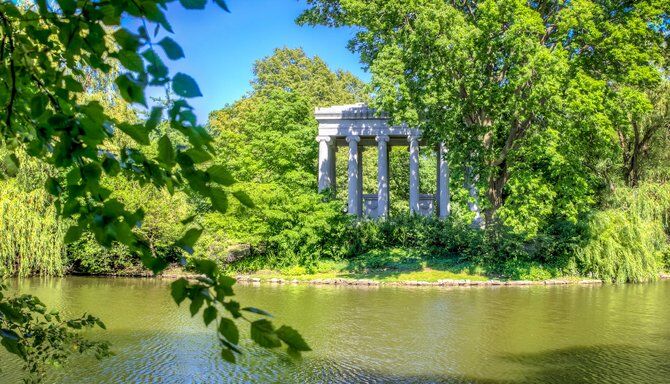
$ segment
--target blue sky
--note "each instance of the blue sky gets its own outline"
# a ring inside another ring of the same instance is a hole
[[[231,13],[227,13],[211,2],[202,10],[185,10],[176,2],[171,4],[167,14],[174,31],[173,38],[182,46],[186,57],[175,62],[166,61],[172,73],[183,72],[193,77],[199,84],[203,97],[190,100],[201,123],[205,123],[209,112],[219,109],[241,97],[250,89],[249,82],[252,76],[251,68],[255,60],[270,55],[276,47],[302,47],[309,56],[319,55],[332,69],[342,68],[368,81],[369,77],[361,68],[358,56],[347,50],[346,44],[353,35],[353,30],[321,27],[301,27],[295,24],[295,18],[307,7],[303,0],[227,0]],[[158,89],[149,94],[162,95]]]

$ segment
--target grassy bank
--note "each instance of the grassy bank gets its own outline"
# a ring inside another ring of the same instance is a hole
[[[316,270],[309,271],[304,267],[299,266],[277,270],[265,269],[253,271],[238,271],[251,277],[255,277],[265,280],[275,278],[287,280],[296,280],[303,281],[333,279],[348,279],[371,280],[384,282],[421,281],[434,282],[447,279],[461,280],[486,281],[488,277],[481,274],[473,273],[466,267],[451,266],[446,264],[441,266],[424,263],[419,266],[400,266],[396,268],[378,268],[361,271],[351,271],[348,261],[329,261],[318,263]]]
[[[562,276],[558,271],[545,268],[537,264],[519,264],[511,265],[507,274],[491,273],[486,268],[468,261],[455,258],[438,258],[415,251],[398,248],[368,252],[352,258],[339,260],[321,259],[303,265],[288,265],[274,264],[265,259],[257,258],[244,259],[234,264],[226,266],[228,273],[243,275],[264,280],[277,279],[304,281],[330,279],[361,279],[385,282],[423,281],[428,282],[436,282],[440,280],[460,280],[483,281],[492,279],[501,280],[532,280],[537,281],[560,277],[578,279],[579,276]]]

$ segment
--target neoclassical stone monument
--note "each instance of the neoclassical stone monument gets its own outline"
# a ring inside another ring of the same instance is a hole
[[[320,191],[336,187],[335,173],[336,149],[338,145],[347,145],[349,149],[348,154],[348,213],[359,216],[378,217],[387,217],[389,208],[389,176],[388,159],[389,147],[401,145],[409,147],[410,157],[409,198],[410,212],[414,214],[429,215],[437,213],[442,219],[450,214],[449,168],[444,155],[447,148],[442,144],[438,147],[437,188],[437,195],[420,194],[419,185],[419,147],[425,143],[421,139],[421,130],[408,127],[404,124],[395,126],[389,125],[386,115],[376,116],[375,111],[362,104],[354,104],[315,109],[315,117],[319,124],[317,140],[319,144],[319,156],[318,187]],[[362,155],[361,146],[378,146],[378,194],[362,195]]]

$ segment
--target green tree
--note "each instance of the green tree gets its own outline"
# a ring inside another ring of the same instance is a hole
[[[273,54],[255,63],[253,69],[254,78],[251,82],[255,95],[266,96],[278,91],[283,91],[301,95],[311,107],[324,107],[339,104],[347,104],[366,100],[365,85],[361,81],[349,72],[340,70],[331,71],[323,60],[317,56],[309,58],[301,48],[276,48]]]
[[[620,103],[624,106],[626,113],[623,123],[617,131],[621,150],[623,175],[623,179],[627,185],[632,187],[637,186],[648,173],[653,180],[654,174],[659,177],[661,172],[666,174],[670,168],[667,155],[670,150],[668,139],[670,135],[670,80],[664,80],[660,85],[649,90],[644,94],[635,94],[628,96],[634,100],[624,100]],[[635,105],[642,105],[642,110],[636,109]],[[644,100],[635,100],[640,97]]]
[[[487,197],[485,211],[488,222],[494,221],[500,209],[510,200],[516,200],[517,209],[506,214],[518,223],[527,221],[518,212],[535,210],[540,218],[552,216],[573,216],[579,209],[579,201],[589,201],[593,180],[584,175],[595,166],[609,167],[617,153],[617,129],[623,120],[635,120],[650,107],[649,97],[643,90],[658,85],[667,66],[668,44],[667,22],[669,6],[667,0],[637,2],[488,0],[476,1],[421,0],[417,1],[307,0],[311,6],[299,19],[300,23],[355,27],[359,30],[349,45],[370,68],[376,104],[394,117],[422,127],[434,141],[442,140],[448,142],[452,164],[462,164],[480,177],[481,191]],[[534,210],[533,205],[543,201],[554,201],[553,206]]]
[[[207,198],[217,210],[226,211],[229,186],[233,183],[222,165],[202,166],[213,157],[212,136],[199,124],[187,99],[202,95],[194,79],[183,73],[170,74],[162,58],[177,60],[185,56],[183,50],[169,35],[173,31],[164,13],[170,0],[125,0],[117,1],[59,0],[54,3],[38,1],[19,4],[12,2],[0,2],[0,124],[0,139],[7,154],[1,161],[2,177],[17,175],[20,165],[18,154],[23,151],[29,156],[53,167],[56,172],[45,181],[45,189],[56,198],[56,208],[60,216],[72,218],[77,223],[70,227],[65,236],[66,243],[76,241],[87,230],[105,247],[119,242],[138,254],[144,266],[155,272],[161,271],[168,263],[152,252],[150,243],[135,227],[140,226],[145,216],[143,209],[131,210],[112,194],[112,190],[103,185],[103,175],[113,177],[120,175],[143,186],[150,185],[173,194],[176,189],[189,188]],[[246,320],[250,323],[252,340],[265,347],[277,347],[285,344],[294,352],[309,349],[300,336],[287,326],[277,329],[266,319],[254,320],[244,315],[245,311],[255,316],[264,312],[251,308],[242,308],[232,298],[234,280],[222,274],[213,262],[202,260],[193,264],[203,276],[196,281],[181,279],[172,284],[172,295],[178,304],[189,298],[191,315],[201,314],[206,325],[216,321],[223,359],[235,361],[234,352],[239,352],[237,326],[230,318]],[[123,68],[114,79],[114,90],[131,105],[149,107],[145,94],[147,87],[170,87],[178,97],[165,111],[161,106],[151,107],[147,119],[136,121],[121,120],[107,111],[99,101],[85,97],[85,87],[98,76],[114,75],[116,68]],[[146,150],[164,114],[170,129],[180,135],[186,145],[175,146],[168,134],[161,135],[153,156]],[[173,244],[191,253],[202,228],[192,227]],[[133,139],[116,151],[106,144],[120,134]],[[180,0],[185,9],[203,8],[208,2]],[[252,205],[245,194],[236,192],[235,197],[245,204]],[[0,313],[4,319],[12,315],[0,304]],[[130,25],[137,25],[136,31],[121,26],[122,19]],[[227,10],[224,0],[214,0],[222,9]],[[4,346],[6,339],[18,336],[1,333]],[[30,334],[21,334],[18,338],[29,338]]]
[[[273,257],[283,264],[307,263],[315,258],[335,252],[327,242],[327,233],[341,221],[341,205],[338,201],[324,203],[324,197],[316,193],[317,149],[315,142],[318,127],[312,112],[316,106],[354,103],[364,99],[364,84],[347,72],[332,72],[319,57],[310,58],[300,49],[278,49],[270,56],[256,62],[254,68],[253,92],[231,105],[210,115],[210,128],[215,138],[215,144],[234,178],[238,181],[237,188],[248,191],[256,207],[250,210],[239,204],[231,204],[231,209],[225,214],[213,212],[205,216],[207,230],[204,236],[203,251],[210,252],[215,249],[225,251],[231,246],[242,243],[251,245],[265,257]]]

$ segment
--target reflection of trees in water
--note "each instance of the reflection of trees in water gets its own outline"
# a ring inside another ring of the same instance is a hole
[[[529,383],[568,384],[584,383],[588,384],[617,383],[625,384],[638,383],[670,383],[670,361],[665,350],[661,348],[656,349],[622,345],[599,345],[588,347],[573,347],[528,354],[512,354],[500,356],[502,360],[520,365],[524,377],[510,380],[477,377],[461,375],[411,375],[393,374],[355,369],[349,372],[349,376],[331,378],[318,374],[310,379],[323,380],[330,382],[344,383],[350,380],[366,383],[432,383],[475,384],[524,384]],[[328,361],[321,364],[328,365]],[[670,334],[665,338],[670,339]]]

